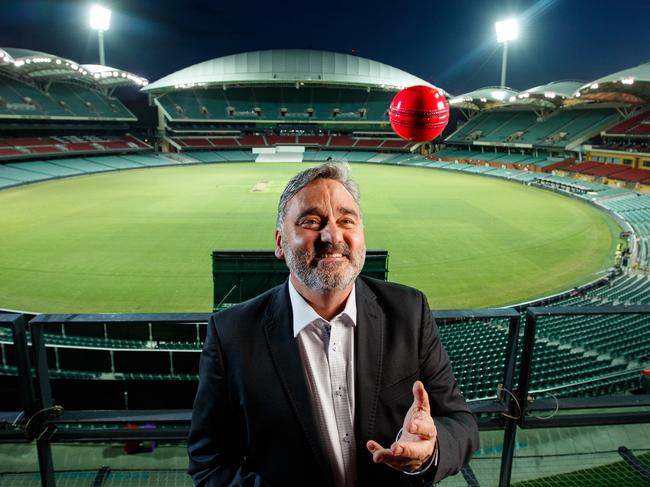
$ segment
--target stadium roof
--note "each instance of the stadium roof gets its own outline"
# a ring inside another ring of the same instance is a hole
[[[632,68],[625,69],[603,77],[584,85],[577,90],[575,96],[583,99],[599,101],[607,101],[634,104],[647,104],[650,100],[650,61]]]
[[[576,103],[581,103],[580,99],[574,99],[573,97],[578,88],[584,84],[584,81],[568,80],[566,81],[558,81],[534,87],[523,91],[516,95],[509,98],[508,102],[518,105],[529,105],[535,108],[547,108],[554,109],[562,105]]]
[[[454,97],[448,101],[451,107],[473,110],[481,110],[487,108],[491,108],[502,105],[511,98],[518,95],[518,92],[510,88],[496,86],[486,87]]]
[[[279,83],[332,84],[384,88],[396,90],[415,85],[433,85],[404,71],[379,62],[352,55],[316,50],[283,49],[248,52],[212,59],[180,70],[150,84],[141,90],[147,92],[160,92],[198,86],[241,84]]]
[[[125,71],[110,67],[93,65],[82,65],[68,59],[37,51],[12,48],[0,48],[0,69],[15,74],[26,77],[34,81],[56,79],[72,79],[85,82],[105,88],[113,88],[121,86],[144,86],[148,83],[146,79]]]
[[[0,48],[0,66],[1,66],[14,63],[14,60],[12,56],[7,52],[4,49]]]

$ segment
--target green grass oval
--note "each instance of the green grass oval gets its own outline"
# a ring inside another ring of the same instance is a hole
[[[153,312],[210,311],[212,303],[211,251],[217,249],[272,249],[276,204],[286,181],[306,164],[215,164],[115,172],[46,182],[0,192],[0,307],[39,312]],[[368,165],[353,165],[353,174],[360,184],[368,248],[389,250],[389,279],[423,289],[433,308],[485,307],[512,304],[568,288],[593,279],[612,264],[619,229],[613,218],[585,203],[553,193],[497,179],[421,168]]]

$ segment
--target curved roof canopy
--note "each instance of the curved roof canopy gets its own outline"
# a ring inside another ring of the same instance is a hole
[[[11,64],[13,64],[14,60],[12,56],[6,51],[4,49],[0,48],[0,66]]]
[[[647,104],[650,100],[650,61],[635,67],[616,72],[598,79],[581,87],[576,91],[575,96],[582,99],[606,102],[615,102],[633,104]]]
[[[148,83],[146,79],[125,71],[104,66],[92,65],[82,65],[68,59],[45,53],[22,49],[6,48],[0,50],[0,68],[30,79],[34,81],[57,79],[72,79],[85,82],[105,88],[112,88],[122,86],[144,86]],[[7,62],[2,61],[7,58]]]
[[[497,86],[486,87],[451,98],[449,101],[451,107],[473,110],[480,110],[488,108],[492,108],[505,105],[511,97],[517,96],[518,92],[510,88]]]
[[[518,95],[510,97],[508,101],[515,105],[529,105],[535,108],[542,108],[554,109],[567,104],[579,103],[580,99],[574,101],[573,96],[576,91],[585,82],[573,80],[558,81],[538,86],[522,91]]]
[[[283,49],[248,52],[213,59],[187,67],[151,83],[141,91],[150,92],[161,92],[198,86],[221,85],[292,83],[353,85],[365,87],[376,87],[396,90],[415,85],[433,85],[402,70],[371,60],[346,54],[315,50]]]
[[[149,82],[144,78],[142,78],[129,72],[114,68],[101,65],[93,65],[87,64],[82,67],[92,74],[94,81],[102,86],[106,86],[113,87],[134,85],[139,86],[146,86]]]

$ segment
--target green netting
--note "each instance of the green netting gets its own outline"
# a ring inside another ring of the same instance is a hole
[[[570,454],[515,456],[512,470],[511,487],[648,487],[650,483],[642,478],[633,468],[623,461],[617,451],[602,451],[593,453],[574,453]],[[481,487],[494,487],[498,486],[501,457],[497,455],[487,456],[476,455],[470,463],[471,471]],[[467,487],[468,483],[461,473],[441,481],[440,487]],[[650,468],[650,453],[646,450],[635,450],[636,456],[646,467]]]
[[[100,444],[65,444],[53,445],[53,453],[57,486],[70,487],[91,485],[98,470],[105,465],[111,469],[104,485],[162,486],[191,485],[190,479],[185,472],[187,461],[186,444],[163,444],[150,453],[131,455],[124,454],[124,443]],[[648,482],[621,458],[615,448],[606,451],[561,453],[549,455],[519,454],[514,457],[511,486],[516,487],[626,487],[647,486]],[[31,445],[0,445],[0,486],[40,486],[35,447]],[[471,461],[470,468],[481,487],[497,486],[501,459],[500,432],[493,432],[492,439],[484,431],[480,436],[484,446]],[[518,452],[533,440],[548,442],[552,436],[551,447],[563,450],[592,446],[601,441],[603,432],[601,428],[593,428],[585,432],[586,436],[578,438],[573,434],[569,435],[570,440],[555,439],[554,431],[529,431],[526,436],[518,441]],[[642,425],[624,427],[604,427],[607,431],[606,437],[622,438],[626,436],[631,445],[643,445],[646,431]],[[466,487],[468,483],[461,473],[440,482],[441,487]],[[650,468],[650,449],[638,447],[632,451],[645,467]],[[635,439],[628,437],[637,433],[641,435]]]
[[[594,462],[605,461],[609,463],[594,467],[578,469],[570,472],[542,477],[536,479],[513,483],[513,487],[609,487],[613,486],[638,487],[647,487],[650,483],[623,460],[612,461],[616,452],[608,452],[583,455],[570,455],[559,457],[534,457],[542,465],[546,462],[553,462],[560,465],[565,464],[571,467],[583,466]],[[646,452],[636,457],[650,470],[650,452]]]
[[[539,456],[516,459],[512,478],[531,475],[540,475],[530,480],[512,482],[513,487],[646,487],[650,484],[629,465],[622,460],[614,461],[620,456],[615,452],[601,452],[592,454],[552,456]],[[108,486],[192,486],[191,478],[182,470],[111,470],[103,485]],[[65,471],[54,474],[58,487],[75,487],[79,485],[89,485],[97,475],[97,471]],[[5,487],[23,487],[40,486],[40,478],[38,473],[22,473],[0,474],[0,486]],[[481,486],[495,486],[498,480],[493,476],[488,480],[481,473],[481,460],[474,460],[473,469]],[[460,473],[459,474],[440,483],[441,487],[464,486],[468,484]],[[545,476],[544,471],[549,469],[573,468],[580,465],[590,467],[559,474]],[[650,451],[637,456],[643,464],[650,467]]]
[[[127,486],[131,487],[150,486],[193,486],[191,479],[183,470],[145,471],[111,470],[102,486]],[[55,473],[55,479],[57,487],[72,487],[92,485],[97,475],[97,471],[67,471]],[[40,475],[35,473],[0,474],[0,487],[41,487]]]

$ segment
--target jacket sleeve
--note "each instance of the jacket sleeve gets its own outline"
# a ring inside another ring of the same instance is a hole
[[[188,441],[189,465],[188,472],[197,486],[216,487],[271,487],[260,476],[246,468],[245,463],[244,429],[240,415],[231,402],[227,377],[227,364],[219,341],[214,314],[208,323],[207,336],[200,360],[199,386],[193,409],[191,426]]]
[[[472,455],[479,447],[478,427],[475,417],[469,410],[453,374],[449,358],[441,343],[439,330],[431,314],[426,298],[421,294],[422,306],[419,358],[421,379],[428,393],[431,407],[431,414],[437,429],[438,453],[438,461],[437,468],[433,466],[421,475],[418,482],[421,486],[423,480],[436,483],[448,476],[456,474],[470,460]]]

